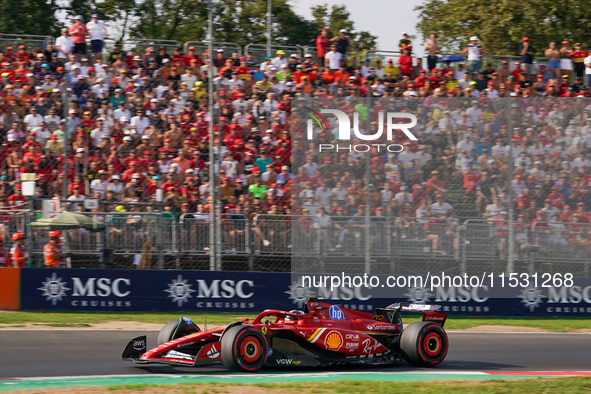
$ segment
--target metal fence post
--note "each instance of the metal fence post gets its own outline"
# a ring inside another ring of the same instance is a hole
[[[157,269],[161,269],[160,270],[164,269],[164,260],[163,251],[164,247],[163,242],[163,237],[161,229],[162,229],[164,224],[163,221],[163,216],[161,212],[157,217],[158,228],[157,229],[157,234],[158,256],[158,260]]]
[[[507,101],[506,110],[507,114],[509,134],[508,138],[509,144],[508,157],[509,155],[508,175],[507,184],[510,203],[508,209],[508,229],[509,236],[507,249],[508,253],[507,269],[506,270],[508,274],[514,272],[514,258],[513,254],[514,250],[514,196],[512,184],[513,178],[514,162],[511,144],[513,133],[513,128],[511,112],[511,107],[508,100]]]

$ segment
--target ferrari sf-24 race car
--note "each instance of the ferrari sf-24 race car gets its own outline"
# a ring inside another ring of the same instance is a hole
[[[177,366],[196,367],[222,364],[232,371],[254,372],[265,366],[293,366],[302,367],[350,364],[394,364],[403,359],[415,366],[432,367],[442,362],[448,352],[448,339],[443,327],[448,314],[436,312],[440,306],[420,304],[396,303],[384,308],[377,308],[375,315],[334,305],[309,298],[303,311],[264,310],[250,324],[247,318],[224,327],[202,332],[190,318],[183,317],[164,326],[157,337],[157,347],[147,350],[147,336],[142,336],[132,339],[123,350],[122,357],[140,364],[159,363]],[[404,328],[400,313],[423,313],[423,321],[411,323]]]

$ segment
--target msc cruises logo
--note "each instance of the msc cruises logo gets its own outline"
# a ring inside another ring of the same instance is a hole
[[[182,275],[178,275],[176,280],[172,278],[172,282],[168,284],[169,288],[163,291],[169,293],[169,298],[172,298],[171,302],[176,302],[179,307],[183,306],[184,303],[189,301],[189,298],[193,298],[192,297],[191,293],[195,292],[196,290],[191,289],[192,285],[188,283],[188,279],[183,279]]]
[[[46,278],[46,282],[42,282],[42,287],[37,289],[42,291],[42,296],[46,297],[46,301],[51,301],[52,305],[56,305],[58,301],[62,300],[64,296],[67,296],[67,291],[72,289],[66,287],[66,282],[62,281],[62,277],[57,277],[57,273],[53,273],[50,277]]]

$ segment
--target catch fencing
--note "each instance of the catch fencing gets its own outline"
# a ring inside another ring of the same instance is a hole
[[[251,218],[243,214],[225,214],[221,216],[219,248],[222,258],[222,269],[270,271],[289,271],[296,260],[299,269],[304,268],[311,272],[365,272],[364,257],[370,255],[370,274],[423,274],[437,269],[452,273],[503,272],[568,272],[581,276],[588,275],[591,256],[591,223],[536,222],[531,225],[515,220],[511,231],[507,220],[469,218],[462,223],[459,219],[436,217],[393,217],[371,216],[367,222],[364,216],[280,215],[257,215]],[[81,229],[62,231],[63,250],[70,253],[72,267],[161,268],[188,269],[209,269],[208,258],[213,249],[209,239],[209,214],[184,214],[177,219],[173,214],[157,212],[95,212],[86,214],[105,224],[105,231],[96,233]],[[30,234],[27,247],[31,253],[34,266],[41,266],[43,245],[48,241],[47,230],[30,230],[28,212],[19,212],[0,218],[0,229],[5,248],[10,248],[9,233],[23,230]],[[508,239],[513,233],[513,243]]]
[[[269,50],[269,46],[262,44],[249,44],[245,46],[244,51],[245,54],[252,52],[254,60],[260,63],[265,62],[265,57],[268,55],[275,57],[277,51],[281,50],[285,51],[285,58],[289,58],[290,54],[295,54],[301,59],[304,53],[302,52],[303,48],[299,46],[272,45]]]

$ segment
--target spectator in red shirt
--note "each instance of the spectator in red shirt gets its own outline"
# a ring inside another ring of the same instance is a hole
[[[319,63],[322,65],[325,64],[324,58],[326,54],[328,51],[328,41],[329,43],[328,34],[328,29],[329,28],[325,27],[321,29],[321,35],[317,36],[316,41],[316,45],[317,55],[319,59]]]
[[[74,43],[74,49],[72,53],[76,56],[76,61],[80,62],[81,58],[86,57],[87,49],[86,43],[86,39],[89,35],[89,32],[86,26],[83,22],[83,16],[79,15],[75,17],[75,21],[73,25],[69,28],[69,33]]]
[[[21,188],[21,184],[17,184],[14,188],[14,193],[9,196],[8,197],[7,201],[9,206],[15,207],[23,205],[26,201],[26,198],[22,195]]]
[[[408,78],[412,78],[413,68],[412,70],[413,64],[412,58],[410,55],[410,51],[407,47],[403,47],[402,50],[402,54],[399,58],[398,63],[400,67],[400,71],[402,75],[408,77]]]
[[[571,207],[568,205],[564,205],[563,207],[563,211],[560,215],[559,220],[561,222],[574,222],[574,217],[572,212],[571,211]]]

